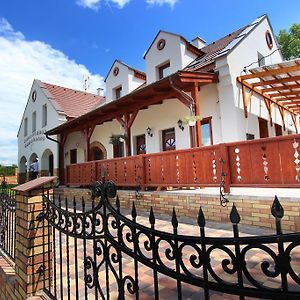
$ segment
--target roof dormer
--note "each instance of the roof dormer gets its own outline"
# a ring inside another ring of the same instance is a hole
[[[176,72],[184,68],[196,58],[203,53],[202,51],[192,44],[188,42],[185,38],[180,35],[164,31],[159,31],[144,56],[146,63],[147,84],[154,82],[161,79],[163,74],[168,75]]]
[[[145,73],[129,66],[118,60],[115,60],[107,75],[105,79],[106,85],[106,101],[109,102],[116,100],[127,94],[128,94],[140,86],[145,83],[146,77]]]

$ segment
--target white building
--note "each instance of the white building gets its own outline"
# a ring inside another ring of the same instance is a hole
[[[103,97],[88,93],[62,87],[47,83],[42,82],[38,80],[34,80],[23,115],[18,134],[18,147],[19,181],[23,182],[25,180],[29,166],[35,158],[39,158],[40,173],[43,175],[50,175],[57,174],[58,166],[58,144],[52,141],[58,137],[53,136],[51,140],[47,139],[45,132],[50,129],[75,118],[97,107],[103,101]]]
[[[160,30],[144,55],[146,69],[144,73],[116,60],[109,71],[106,80],[106,102],[97,108],[55,128],[48,130],[49,135],[59,134],[61,158],[61,166],[73,163],[79,163],[91,160],[165,151],[236,141],[289,134],[297,131],[296,112],[288,105],[282,105],[278,102],[255,93],[237,80],[241,75],[248,73],[250,69],[282,63],[282,56],[268,18],[265,14],[253,22],[208,45],[198,36],[190,42],[180,35]],[[196,126],[190,127],[183,121],[192,119],[196,114],[198,120]],[[262,69],[254,69],[253,73]]]

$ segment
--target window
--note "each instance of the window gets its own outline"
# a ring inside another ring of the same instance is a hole
[[[203,118],[201,121],[201,127],[202,141],[202,145],[205,146],[212,145],[213,143],[212,134],[212,130],[211,121],[212,117],[206,117],[208,118]]]
[[[122,97],[122,86],[121,86],[117,88],[115,88],[115,99],[118,99]]]
[[[77,162],[77,149],[71,149],[70,152],[70,163],[72,164],[76,164]]]
[[[47,124],[47,105],[45,105],[47,104],[43,105],[42,110],[42,127],[46,126]]]
[[[169,75],[170,73],[170,62],[168,62],[158,67],[158,79],[161,79]]]
[[[24,136],[27,136],[28,134],[28,120],[26,117],[24,120]]]
[[[265,59],[263,55],[259,52],[257,52],[258,61],[258,65],[260,66],[264,66],[265,64]]]
[[[35,132],[36,130],[36,111],[32,113],[32,132]]]
[[[246,140],[254,140],[255,139],[255,135],[250,133],[246,133]]]

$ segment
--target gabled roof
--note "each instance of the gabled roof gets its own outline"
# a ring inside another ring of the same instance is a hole
[[[235,31],[225,36],[202,48],[201,49],[204,54],[198,57],[185,68],[185,70],[194,71],[198,70],[205,71],[210,71],[214,69],[214,64],[216,59],[221,56],[227,54],[234,48],[259,24],[268,16],[264,15],[255,20],[255,21],[247,25],[242,27]]]
[[[104,82],[106,82],[107,79],[112,69],[116,62],[117,62],[122,65],[126,66],[126,67],[134,72],[134,76],[144,80],[146,80],[146,73],[130,66],[117,59],[116,59],[109,70],[105,78]]]
[[[36,80],[37,83],[43,91],[56,110],[61,112],[65,114],[67,119],[75,118],[90,111],[98,106],[103,103],[104,103],[105,99],[103,96],[99,96],[94,94],[72,89],[48,83],[43,82]]]
[[[179,37],[187,46],[190,51],[198,55],[202,55],[203,54],[202,49],[199,49],[189,42],[181,35],[177,34],[162,30],[160,30],[157,34],[153,40],[151,44],[148,48],[143,57],[145,59],[146,56],[152,46],[159,35],[160,33],[164,33],[175,36]]]

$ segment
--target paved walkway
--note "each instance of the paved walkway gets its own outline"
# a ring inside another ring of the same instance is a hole
[[[69,247],[66,246],[66,240],[63,234],[60,240],[57,230],[55,234],[56,240],[56,264],[55,269],[56,281],[53,282],[52,293],[56,293],[58,298],[68,299],[68,285],[70,289],[69,299],[76,299],[76,293],[78,293],[80,299],[84,299],[85,291],[83,262],[84,252],[84,245],[82,240],[77,239],[78,266],[76,271],[74,244],[74,238],[69,238]],[[269,260],[267,254],[262,251],[258,250],[251,250],[247,258],[252,276],[267,286],[274,287],[278,287],[279,278],[268,279],[263,274],[260,267],[263,260]],[[139,263],[139,299],[144,300],[154,299],[153,278],[153,271],[149,268]],[[176,281],[160,274],[159,277],[159,294],[161,300],[169,300],[178,299],[177,294]],[[224,280],[231,282],[237,282],[236,276],[227,274],[222,270],[222,261],[228,257],[223,251],[216,249],[211,254],[211,264],[215,272]],[[206,236],[215,237],[232,237],[232,225],[207,222],[206,232]],[[199,227],[195,225],[195,220],[179,218],[180,223],[178,229],[178,233],[185,235],[199,236]],[[204,299],[203,289],[182,283],[182,289],[183,299],[188,300],[197,300]],[[254,235],[273,234],[274,232],[269,230],[246,226],[240,226],[240,236]],[[157,229],[167,232],[172,232],[172,227],[170,223],[170,216],[159,215],[155,225]],[[134,277],[134,261],[126,255],[123,255],[123,272]],[[113,272],[110,271],[109,275],[110,279],[109,292],[111,300],[117,300],[117,286]],[[188,270],[201,276],[200,271],[193,268],[189,261],[190,256],[194,253],[192,249],[186,248],[184,255],[184,261]],[[296,273],[300,275],[300,246],[293,251],[293,257],[292,264]],[[161,243],[159,250],[159,254],[163,262],[171,268],[176,268],[165,257],[168,246],[167,243]],[[210,290],[210,300],[240,299],[236,296],[230,295],[224,295]],[[86,245],[86,255],[94,259],[93,252],[93,242],[88,241]],[[101,286],[105,286],[105,267],[99,268],[99,280]],[[145,213],[141,213],[137,220],[138,223],[149,226],[148,218]],[[87,289],[88,299],[95,299],[95,288]],[[127,290],[126,295],[126,299],[135,299],[135,296],[130,295]],[[295,284],[289,277],[289,282],[291,286],[295,286]],[[100,251],[96,262],[101,261],[101,255]],[[148,239],[144,236],[141,240],[141,244]],[[66,280],[68,272],[70,275],[70,281]],[[273,249],[277,253],[277,249],[274,244]],[[62,247],[61,254],[59,248],[60,243]],[[117,269],[119,264],[113,264]],[[148,256],[146,249],[143,253]],[[129,211],[123,211],[124,215]],[[111,251],[112,259],[114,251]],[[106,293],[105,287],[102,292]],[[300,290],[299,285],[296,289]],[[123,233],[126,234],[126,228]],[[248,297],[245,299],[254,299]],[[90,270],[89,274],[93,275]]]

